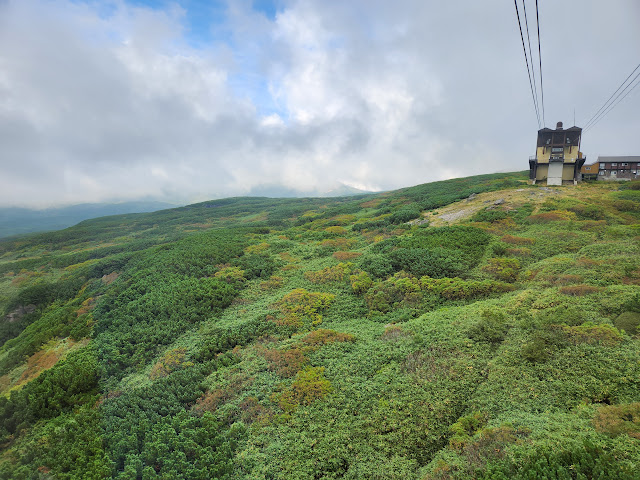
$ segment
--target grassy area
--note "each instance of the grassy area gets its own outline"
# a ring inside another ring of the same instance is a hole
[[[583,184],[576,187],[543,188],[527,186],[524,173],[454,179],[375,195],[333,199],[230,198],[161,212],[96,219],[66,230],[0,242],[0,310],[13,318],[2,325],[0,355],[1,478],[133,478],[378,479],[636,478],[640,467],[640,254],[639,235],[640,197],[635,185]]]

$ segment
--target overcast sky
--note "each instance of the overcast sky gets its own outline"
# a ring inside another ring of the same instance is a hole
[[[340,183],[368,190],[386,190],[460,176],[527,169],[538,129],[513,2],[502,0],[382,0],[164,1],[0,0],[0,205],[40,206],[146,198],[187,202],[268,191],[280,186],[305,192],[330,190]],[[559,119],[567,125],[583,126],[640,62],[640,2],[636,0],[539,0],[546,127],[554,128]],[[582,138],[582,150],[591,162],[599,155],[640,155],[640,90],[636,89]],[[526,0],[531,33],[535,27],[535,1]]]

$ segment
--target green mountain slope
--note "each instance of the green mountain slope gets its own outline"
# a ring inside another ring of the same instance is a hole
[[[99,203],[95,204],[83,204],[64,207],[41,209],[35,209],[12,207],[0,207],[0,238],[27,233],[60,229],[71,226],[83,220],[102,216],[155,211],[172,207],[170,203],[150,201],[131,201],[114,204]]]
[[[70,229],[0,242],[0,433],[0,478],[78,478],[427,479],[640,478],[640,254],[639,238],[640,194],[635,185],[590,184],[554,189],[527,186],[524,173],[487,175],[433,183],[380,194],[326,199],[231,198],[153,213],[108,217],[84,222]]]

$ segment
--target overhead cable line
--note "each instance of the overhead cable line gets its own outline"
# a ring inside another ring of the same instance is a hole
[[[624,86],[635,72],[640,68],[640,64],[633,70],[629,75],[600,108],[591,118],[585,125],[585,130],[591,126],[603,116],[606,112],[611,110],[607,110],[618,97],[635,81],[638,75],[619,93],[620,89]],[[630,93],[630,91],[626,94]]]
[[[514,4],[516,9],[517,18],[520,31],[521,39],[528,73],[531,92],[539,128],[541,128],[539,111],[534,93],[532,80],[531,77],[531,72],[529,67],[529,63],[523,36],[521,24],[517,2],[517,0],[514,0]]]
[[[542,115],[543,125],[547,124],[545,118],[544,97],[543,85],[542,74],[541,51],[540,31],[539,20],[539,15],[538,0],[536,0],[536,16],[537,32],[538,44],[539,60],[540,86],[541,93]]]
[[[538,120],[540,120],[540,105],[538,99],[538,91],[536,82],[535,67],[534,69],[533,59],[530,42],[530,37],[528,23],[525,0],[522,0],[525,21],[525,25],[527,34],[527,41],[529,52],[529,57],[531,60],[531,66],[533,78],[533,84],[535,95],[535,102],[537,110]],[[540,128],[540,121],[539,126]],[[543,124],[544,127],[544,121]]]
[[[616,97],[617,101],[613,103],[596,118],[593,121],[589,126],[585,128],[585,131],[592,128],[594,126],[607,114],[612,110],[625,98],[640,84],[640,80],[633,84],[640,75],[640,71]],[[627,89],[629,89],[626,94],[622,95]]]

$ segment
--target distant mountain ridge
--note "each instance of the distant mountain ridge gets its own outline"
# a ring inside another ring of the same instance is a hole
[[[58,230],[72,226],[84,220],[113,215],[154,212],[160,210],[175,208],[182,205],[156,201],[130,201],[119,203],[93,203],[81,204],[64,207],[41,209],[33,209],[17,207],[0,207],[0,238],[23,234]],[[325,191],[316,190],[310,191],[301,191],[279,185],[261,185],[253,188],[249,193],[249,197],[292,198],[321,198],[354,196],[373,192],[359,189],[339,182],[332,189]]]
[[[272,185],[261,185],[254,187],[249,191],[248,196],[256,196],[278,198],[307,198],[330,197],[352,196],[364,194],[377,193],[377,192],[359,189],[342,183],[337,183],[328,190],[300,190],[276,184]]]
[[[8,207],[0,208],[0,238],[29,233],[63,229],[74,225],[84,220],[105,216],[133,213],[144,213],[176,207],[177,205],[164,202],[152,201],[132,201],[112,204],[106,203],[93,203],[43,209],[32,209],[16,207]]]

